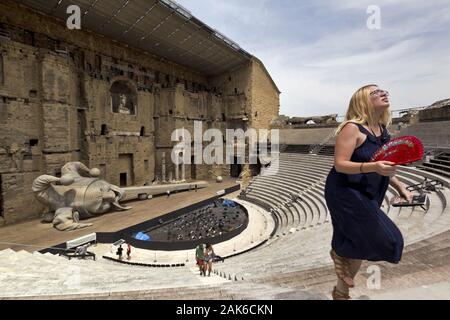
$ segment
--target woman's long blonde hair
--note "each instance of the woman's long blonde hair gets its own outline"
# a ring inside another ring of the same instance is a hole
[[[384,124],[387,128],[391,123],[392,121],[390,108],[388,108],[384,111],[380,119],[374,119],[374,115],[372,111],[373,107],[372,103],[369,96],[370,94],[370,87],[376,86],[378,85],[371,84],[363,87],[357,90],[353,95],[350,101],[348,109],[346,114],[345,119],[338,127],[335,133],[337,135],[348,122],[352,122],[364,125],[367,123],[373,126],[379,124]]]

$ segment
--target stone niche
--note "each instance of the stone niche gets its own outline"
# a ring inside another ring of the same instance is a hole
[[[110,89],[111,101],[111,108],[113,113],[127,114],[132,115],[136,115],[137,103],[137,95],[136,91],[131,84],[126,81],[122,80],[116,80],[112,85]]]

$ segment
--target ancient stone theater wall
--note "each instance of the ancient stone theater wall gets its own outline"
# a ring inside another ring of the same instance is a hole
[[[262,62],[255,58],[254,59],[251,70],[251,115],[251,127],[258,129],[269,129],[270,122],[278,117],[279,113],[280,103],[279,98],[280,92],[270,76]]]
[[[43,211],[31,192],[32,180],[42,174],[60,175],[61,168],[67,161],[81,161],[90,167],[100,167],[102,177],[112,184],[125,186],[149,184],[156,180],[182,179],[208,179],[218,175],[229,176],[230,165],[186,165],[184,169],[176,169],[171,160],[172,143],[170,136],[174,129],[184,127],[193,133],[194,121],[201,121],[203,131],[214,127],[224,132],[226,128],[243,128],[249,124],[268,128],[270,118],[278,113],[278,91],[261,63],[254,58],[247,64],[218,77],[212,78],[156,56],[131,48],[84,30],[67,30],[64,22],[38,13],[11,0],[1,0],[0,8],[0,225],[38,217]]]
[[[223,88],[223,93],[228,111],[229,117],[233,120],[243,120],[243,115],[249,120],[242,122],[238,121],[235,125],[235,128],[245,124],[245,128],[265,129],[269,129],[270,122],[278,117],[280,104],[279,99],[280,92],[261,61],[256,58],[252,58],[248,65],[243,66],[228,73],[211,79],[211,85]],[[229,98],[234,96],[234,100]]]

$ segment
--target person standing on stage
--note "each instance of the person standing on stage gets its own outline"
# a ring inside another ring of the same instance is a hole
[[[204,256],[205,266],[205,272],[206,274],[206,269],[208,269],[208,276],[210,276],[212,269],[212,265],[215,254],[213,248],[211,244],[207,244],[206,247]]]
[[[121,244],[117,250],[116,254],[118,255],[119,260],[122,260],[122,257],[123,249]]]
[[[382,90],[376,85],[369,85],[361,88],[355,92],[351,99],[345,120],[337,129],[334,162],[334,166],[327,177],[325,189],[325,197],[332,221],[333,231],[330,254],[333,261],[338,279],[337,283],[332,292],[333,299],[350,299],[349,288],[354,286],[354,280],[363,260],[374,261],[386,261],[392,263],[398,263],[401,259],[404,244],[402,234],[398,228],[380,208],[389,184],[393,186],[402,197],[411,202],[412,194],[406,190],[406,186],[395,177],[396,166],[391,162],[387,161],[369,162],[372,156],[382,145],[390,140],[387,128],[391,122],[389,95],[387,91]]]
[[[131,244],[128,243],[127,246],[127,253],[126,251],[127,255],[127,260],[130,260],[131,258]]]
[[[199,244],[196,248],[195,254],[196,256],[196,262],[199,268],[200,274],[201,275],[206,275],[206,268],[204,258],[204,251],[205,249],[204,244]]]

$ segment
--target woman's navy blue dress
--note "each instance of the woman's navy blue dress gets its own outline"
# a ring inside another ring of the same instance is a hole
[[[401,258],[404,244],[402,234],[398,228],[380,208],[389,184],[389,177],[385,177],[376,173],[358,174],[346,174],[337,172],[333,166],[327,178],[325,189],[325,198],[331,215],[333,227],[332,247],[339,256],[354,259],[359,259],[373,261],[386,261],[392,263],[398,263]],[[355,149],[351,158],[351,162],[368,162],[372,156],[379,147],[390,140],[389,132],[383,125],[381,137],[376,137],[361,125],[358,124],[360,131],[368,136],[362,145]]]

